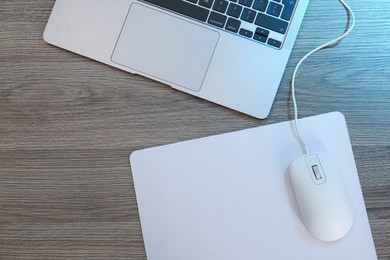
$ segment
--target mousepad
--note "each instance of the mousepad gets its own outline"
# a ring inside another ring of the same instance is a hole
[[[354,215],[354,222],[351,230],[346,236],[336,242],[323,242],[312,237],[302,223],[289,178],[289,165],[302,154],[302,149],[295,136],[292,122],[286,122],[152,148],[136,151],[131,154],[130,159],[146,252],[148,260],[212,260],[221,259],[225,260],[292,259],[345,259],[366,260],[377,259],[346,123],[344,116],[338,112],[300,119],[301,130],[312,151],[325,151],[333,155],[340,165],[347,194],[351,202]]]

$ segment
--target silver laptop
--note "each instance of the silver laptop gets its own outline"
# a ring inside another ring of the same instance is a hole
[[[305,12],[308,4],[308,0],[144,0],[57,0],[44,33],[44,38],[46,42],[126,71],[142,75],[166,84],[176,89],[258,118],[266,118],[269,113]]]

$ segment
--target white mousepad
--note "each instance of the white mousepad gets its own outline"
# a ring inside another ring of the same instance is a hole
[[[302,154],[302,150],[294,134],[292,122],[286,122],[225,134],[136,151],[130,155],[130,159],[147,256],[149,260],[220,260],[299,259],[334,260],[339,259],[372,260],[377,258],[344,116],[338,112],[300,119],[302,131],[312,151],[326,151],[334,156],[340,165],[355,217],[352,229],[344,238],[335,242],[323,242],[313,238],[303,226],[291,186],[288,169],[291,163]]]

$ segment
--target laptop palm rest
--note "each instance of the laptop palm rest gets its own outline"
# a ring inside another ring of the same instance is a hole
[[[132,4],[111,58],[112,62],[129,68],[147,76],[151,77],[166,83],[175,85],[195,91],[199,91],[201,87],[219,38],[219,33],[214,31],[139,4]]]

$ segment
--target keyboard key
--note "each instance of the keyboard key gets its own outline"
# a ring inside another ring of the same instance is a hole
[[[181,0],[145,0],[145,1],[159,6],[168,9],[172,11],[177,12],[182,14],[193,18],[204,22],[206,21],[209,13],[209,10],[203,8]]]
[[[276,17],[279,17],[280,14],[282,9],[282,5],[272,2],[271,1],[267,9],[267,13]]]
[[[281,46],[281,42],[271,38],[269,38],[267,43],[272,46],[279,48]]]
[[[214,1],[213,10],[217,11],[221,13],[225,13],[228,6],[228,1],[222,0],[217,0],[215,2]]]
[[[210,15],[209,20],[208,18],[208,23],[216,26],[219,27],[223,28],[227,19],[227,17],[221,14],[214,12],[213,11]]]
[[[268,0],[255,0],[254,5],[253,3],[253,8],[259,11],[264,12],[265,12],[266,8],[268,4]]]
[[[268,37],[269,33],[269,31],[265,29],[261,28],[257,28],[255,32],[257,34],[262,35]]]
[[[242,13],[241,18],[241,19],[247,22],[252,23],[253,23],[254,20],[256,15],[256,11],[246,8],[245,7]]]
[[[248,7],[251,7],[253,0],[239,0],[239,4],[241,4]]]
[[[233,18],[229,18],[226,24],[226,27],[225,28],[230,31],[237,33],[240,27],[241,23],[242,22]]]
[[[253,32],[250,31],[243,28],[241,28],[239,32],[239,34],[245,36],[249,38],[252,38]]]
[[[213,4],[213,0],[199,0],[199,5],[203,6],[207,8],[211,8],[212,4]]]
[[[258,13],[257,17],[255,21],[255,24],[261,27],[263,27],[274,31],[283,34],[285,34],[287,29],[288,24],[287,22],[262,13]]]
[[[267,41],[267,37],[266,36],[255,33],[254,37],[252,38],[255,40],[265,43]]]
[[[265,29],[261,28],[257,28],[255,32],[255,34],[253,38],[258,41],[265,43],[266,42],[269,35],[269,31]]]
[[[196,4],[198,0],[185,0],[192,3],[195,3]]]
[[[281,18],[288,21],[290,20],[296,4],[297,0],[283,0],[284,8],[282,13]]]
[[[242,10],[242,7],[236,4],[231,3],[228,8],[227,13],[227,15],[237,18],[239,18],[240,15]]]

